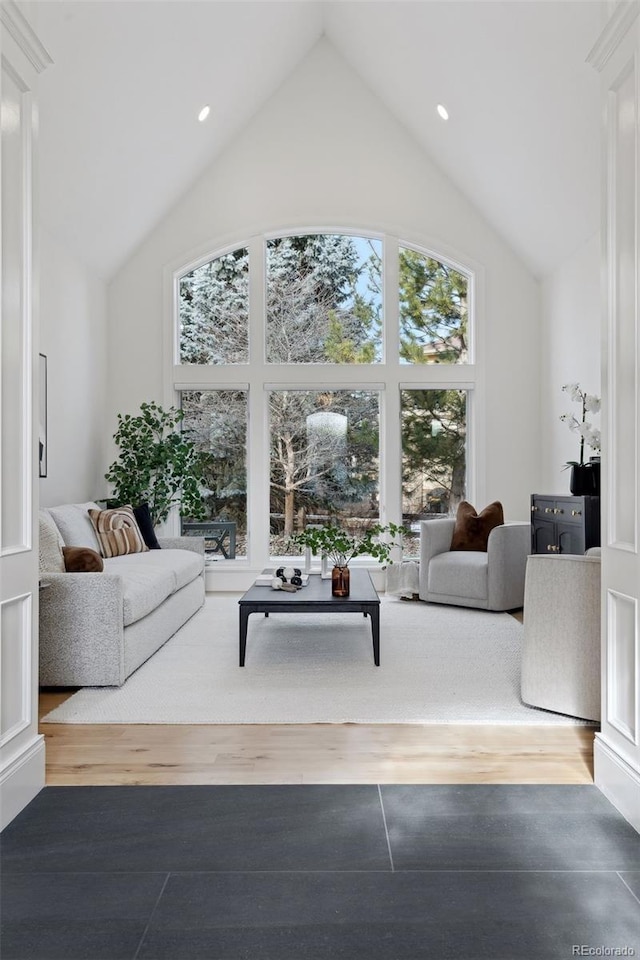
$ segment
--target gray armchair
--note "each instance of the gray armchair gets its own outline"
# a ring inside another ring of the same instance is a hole
[[[524,600],[525,569],[531,543],[530,522],[513,522],[495,527],[489,535],[487,552],[450,550],[455,521],[452,517],[421,521],[419,595],[422,600],[499,611],[522,608]]]

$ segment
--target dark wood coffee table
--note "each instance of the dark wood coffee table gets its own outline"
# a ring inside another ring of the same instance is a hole
[[[361,569],[350,569],[350,596],[346,598],[333,597],[331,593],[331,580],[315,575],[310,576],[308,584],[294,593],[273,590],[267,586],[253,586],[239,599],[239,665],[243,668],[245,661],[248,621],[249,616],[254,613],[263,613],[266,617],[271,613],[303,614],[308,613],[360,613],[371,618],[374,661],[376,666],[380,666],[380,637],[379,622],[380,600],[368,571]]]

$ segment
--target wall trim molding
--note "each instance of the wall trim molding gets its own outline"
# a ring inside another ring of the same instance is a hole
[[[0,4],[0,22],[14,40],[38,73],[42,73],[48,66],[52,64],[53,60],[29,23],[18,7],[14,0],[3,0]]]
[[[612,746],[600,733],[596,733],[594,744],[594,782],[604,795],[622,814],[639,833],[640,831],[640,809],[638,805],[638,796],[640,796],[640,772],[632,767]]]
[[[38,734],[21,752],[14,757],[0,773],[0,830],[4,829],[27,804],[31,802],[45,785],[45,752],[44,735]]]
[[[587,56],[586,62],[599,72],[604,68],[635,20],[640,14],[640,0],[620,0],[609,20]]]

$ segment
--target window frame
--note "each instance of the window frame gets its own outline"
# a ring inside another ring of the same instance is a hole
[[[265,392],[275,389],[374,389],[380,391],[380,521],[401,523],[402,497],[400,411],[400,391],[404,389],[463,389],[467,391],[467,496],[474,503],[484,502],[486,430],[483,351],[484,333],[484,273],[482,265],[446,248],[446,244],[417,237],[409,231],[387,231],[348,227],[296,226],[225,238],[224,242],[204,245],[200,251],[166,266],[164,273],[164,403],[179,406],[181,390],[240,389],[248,391],[247,458],[248,507],[247,512],[248,546],[246,559],[224,561],[224,569],[258,570],[270,564],[268,524],[263,523],[269,511],[269,416]],[[311,234],[342,235],[376,239],[382,242],[383,310],[382,360],[371,364],[275,364],[266,362],[266,243],[273,238]],[[181,277],[205,263],[243,247],[249,250],[249,359],[247,363],[206,365],[179,363],[179,286]],[[399,310],[398,275],[400,247],[437,260],[466,275],[468,282],[468,362],[463,364],[401,364],[399,360]],[[180,531],[177,510],[167,525],[172,534]]]

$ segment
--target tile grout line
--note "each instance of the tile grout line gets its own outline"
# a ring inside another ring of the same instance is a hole
[[[145,927],[140,939],[138,946],[132,960],[137,960],[141,949],[151,924],[154,915],[157,910],[160,900],[166,888],[170,876],[170,872],[167,872],[164,882],[152,909]]]
[[[620,871],[616,871],[616,875],[619,877],[622,882],[632,895],[636,901],[640,904],[640,899],[637,894],[633,891],[622,875]]]
[[[380,784],[377,785],[379,798],[383,820],[389,856],[391,868],[391,872],[395,872],[395,870],[391,848],[390,841],[382,797]]]

